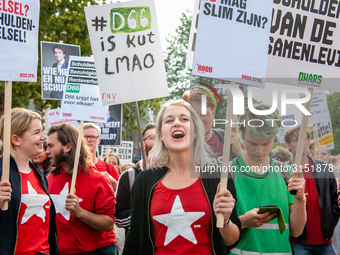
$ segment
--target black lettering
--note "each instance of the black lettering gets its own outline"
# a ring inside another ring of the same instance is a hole
[[[145,68],[149,68],[153,67],[154,63],[154,58],[152,54],[150,53],[149,53],[144,57],[144,61],[143,63]],[[149,65],[148,66],[146,62],[148,57],[151,59],[151,64]]]
[[[129,49],[132,44],[133,47],[137,47],[136,46],[133,41],[134,41],[135,37],[135,35],[133,35],[132,39],[130,39],[130,35],[127,35],[127,39],[126,43]]]
[[[108,70],[109,68],[108,58],[106,56],[105,61],[105,74],[116,74],[113,72],[111,72]]]
[[[111,44],[111,48],[107,50],[110,52],[114,50],[116,45],[115,46],[115,42],[113,40],[114,36],[112,35],[113,36],[109,36],[107,39],[107,41]]]
[[[140,61],[137,55],[135,53],[133,57],[132,72],[133,72],[135,68],[136,65],[138,65],[139,69],[142,70],[142,65],[141,67]]]
[[[117,58],[116,61],[116,70],[118,75],[119,71],[119,65],[118,61],[120,61],[122,64],[125,59],[126,61],[127,67],[127,71],[131,70],[129,68],[129,58],[126,56],[125,56],[121,58]]]

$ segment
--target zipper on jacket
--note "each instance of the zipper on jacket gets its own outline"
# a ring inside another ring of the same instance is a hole
[[[200,177],[201,183],[205,194],[208,202],[211,213],[211,241],[213,252],[213,254],[216,254],[214,247],[213,240],[213,232],[214,228],[213,223],[213,216],[214,212],[211,207],[209,199],[204,186],[203,184],[202,177]]]
[[[169,168],[162,178],[157,181],[152,187],[150,191],[148,202],[148,217],[149,233],[149,238],[151,242],[153,250],[153,254],[155,253],[154,248],[154,246],[151,235],[151,230],[150,217],[151,217],[150,213],[151,197],[152,192],[154,188],[159,182],[163,180],[166,175],[169,171]]]
[[[17,231],[16,240],[14,250],[14,254],[12,255],[14,255],[16,250],[18,237],[18,220],[21,207],[22,190],[22,177],[19,171],[18,172],[20,176],[20,188],[21,192],[19,193],[21,193],[19,203],[19,209],[17,215],[16,225]]]

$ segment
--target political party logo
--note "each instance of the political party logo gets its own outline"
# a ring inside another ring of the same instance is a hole
[[[299,76],[298,81],[303,82],[309,83],[312,84],[319,84],[319,86],[322,82],[322,75],[313,74],[311,73],[299,72]]]
[[[66,92],[71,93],[79,93],[80,89],[80,85],[71,84],[67,84],[66,88]]]

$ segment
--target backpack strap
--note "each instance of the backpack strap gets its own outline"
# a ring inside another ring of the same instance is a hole
[[[110,174],[108,166],[106,162],[104,161],[105,164],[107,169],[107,172]]]

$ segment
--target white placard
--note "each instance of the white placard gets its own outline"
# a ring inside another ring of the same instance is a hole
[[[109,148],[109,152],[118,154],[120,158],[120,163],[123,164],[133,163],[133,142],[131,141],[122,141],[120,146],[110,146]],[[100,146],[101,148],[100,153],[101,151],[101,155],[100,155],[103,159],[106,155],[106,146]]]
[[[268,81],[277,83],[304,87],[317,88],[324,90],[335,91],[340,92],[339,80],[340,76],[340,33],[339,8],[338,1],[315,0],[311,1],[292,1],[274,0],[273,9],[273,15],[270,38],[267,74]]]
[[[7,81],[14,81],[37,82],[38,49],[38,39],[39,17],[39,0],[19,0],[17,1],[5,0],[0,1],[0,57],[0,80]]]
[[[99,94],[98,82],[93,58],[87,57],[70,56],[70,61],[68,71],[67,81],[63,95],[63,98],[61,106],[62,119],[68,119],[89,121],[96,122],[105,122],[108,112],[108,108],[102,106]]]
[[[289,114],[291,115],[286,115],[280,116],[280,120],[282,125],[281,126],[279,129],[279,142],[281,143],[285,143],[284,136],[285,132],[289,129],[295,127],[297,123],[296,124],[294,114]]]
[[[322,123],[318,123],[317,126],[319,142],[320,145],[325,145],[329,148],[327,149],[334,149],[334,140],[332,126],[331,122],[326,122]],[[317,142],[316,145],[317,147]]]
[[[186,66],[190,68],[192,68],[193,65],[195,48],[197,33],[197,29],[199,13],[199,6],[200,0],[195,0],[195,3],[193,11],[191,26],[190,31],[188,46],[186,58]]]
[[[113,4],[86,7],[85,11],[88,28],[97,71],[102,102],[105,106],[168,96],[168,91],[163,58],[154,4],[153,0],[141,0],[137,1],[120,2]]]
[[[194,75],[226,80],[257,87],[264,87],[266,74],[268,47],[268,41],[272,8],[272,0],[263,0],[260,5],[259,2],[254,0],[242,1],[231,1],[201,0],[194,60],[192,69]]]
[[[62,124],[62,119],[60,118],[61,114],[60,109],[52,109],[47,111],[48,121],[48,125],[50,129],[51,126],[58,125]],[[79,128],[79,125],[77,121],[69,119],[68,119],[64,121],[66,122],[65,123],[71,124],[78,128]]]
[[[327,97],[324,91],[320,90],[313,90],[312,102],[310,110],[311,115],[308,120],[308,124],[314,124],[326,122],[331,122],[331,120],[330,113],[328,108]],[[300,93],[300,98],[304,98],[306,96]]]

